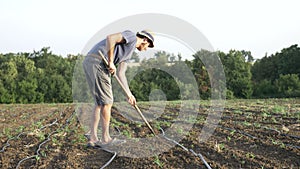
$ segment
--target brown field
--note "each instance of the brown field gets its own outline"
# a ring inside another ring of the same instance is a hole
[[[188,111],[184,119],[179,118],[180,102],[168,102],[161,111],[161,107],[149,106],[148,102],[138,104],[154,129],[157,135],[153,136],[145,124],[140,122],[138,114],[128,113],[129,109],[119,108],[117,103],[114,107],[112,117],[111,130],[112,136],[121,137],[128,140],[122,147],[109,149],[117,152],[116,156],[111,152],[100,149],[93,149],[86,146],[87,140],[84,135],[87,130],[85,126],[88,122],[88,118],[83,118],[85,114],[89,112],[89,107],[79,106],[75,104],[42,104],[24,105],[20,104],[0,105],[0,139],[0,168],[78,168],[83,169],[104,167],[113,169],[120,168],[229,168],[300,168],[300,99],[270,99],[266,100],[230,100],[226,102],[221,118],[212,134],[207,140],[200,142],[199,137],[205,124],[210,111],[208,102],[202,101],[198,107],[191,102],[188,109],[192,112],[197,112],[197,117],[188,119]],[[178,140],[178,144],[166,138],[175,138],[178,133],[183,137]],[[177,127],[164,135],[160,127],[166,131],[176,123]],[[192,127],[186,130],[187,125]]]

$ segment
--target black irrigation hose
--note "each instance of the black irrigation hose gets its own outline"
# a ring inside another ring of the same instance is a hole
[[[278,132],[278,135],[285,136],[285,137],[289,137],[297,139],[300,139],[300,136],[294,135],[293,135],[282,133],[276,129],[271,128],[267,127],[262,127],[265,129],[274,131]]]
[[[247,133],[240,130],[235,129],[226,127],[219,125],[219,127],[223,128],[223,129],[231,131],[235,131],[241,134],[249,137],[253,139],[257,139],[258,138]]]
[[[0,152],[4,152],[6,148],[10,146],[9,142],[12,140],[13,140],[20,137],[21,135],[26,133],[27,132],[23,132],[21,133],[20,133],[16,136],[8,139],[7,141],[0,151]]]
[[[190,151],[188,149],[176,141],[165,136],[165,133],[163,129],[161,127],[160,129],[164,138],[167,139],[167,140],[172,142],[184,149],[186,151]]]
[[[286,146],[294,148],[300,149],[300,146],[297,146],[289,144],[285,144]]]
[[[231,131],[237,131],[239,133],[249,137],[253,139],[258,139],[258,138],[247,133],[240,130],[238,130],[231,128],[226,127],[219,125],[217,125],[221,128]],[[278,130],[266,127],[263,128],[266,129],[278,132],[278,134],[282,136],[296,138],[296,139],[300,139],[300,137],[298,136],[292,135],[281,133]],[[287,146],[294,148],[300,149],[300,146],[297,146],[289,144],[284,144]]]
[[[114,154],[109,161],[108,161],[99,169],[104,169],[106,167],[114,160],[117,155],[117,152],[108,150],[109,149],[102,148],[98,148],[101,149],[107,152],[112,153]]]
[[[34,158],[38,158],[40,155],[39,151],[41,150],[41,146],[51,140],[50,137],[51,136],[58,131],[53,131],[55,132],[50,133],[47,138],[47,140],[45,140],[40,144],[39,145],[39,146],[36,152],[36,155],[33,155],[25,158],[19,161],[17,166],[16,169],[18,169],[22,162],[29,159]]]
[[[99,169],[104,169],[106,167],[114,160],[117,155],[117,152],[116,151],[112,151],[105,148],[100,148],[96,147],[94,148],[100,149],[113,154],[113,155],[110,160],[109,160]],[[119,134],[118,135],[122,134],[121,133],[119,129],[120,128],[115,127],[115,128],[118,132]]]
[[[202,161],[204,162],[205,166],[209,169],[211,169],[210,165],[207,163],[201,153],[196,154],[191,148],[190,150],[195,156],[199,156]]]
[[[207,162],[205,160],[201,153],[196,154],[192,149],[189,150],[189,149],[185,147],[181,144],[174,140],[167,137],[165,134],[164,130],[161,127],[160,129],[164,138],[174,143],[182,148],[186,151],[190,151],[192,154],[200,158],[206,167],[207,169],[211,169],[211,168]],[[104,165],[99,169],[104,169],[106,167],[113,161],[117,154],[117,152],[108,150],[108,149],[103,148],[99,148],[97,149],[101,149],[103,150],[114,154],[110,160]]]
[[[35,155],[30,156],[20,160],[17,165],[16,169],[18,169],[21,163],[27,160],[32,158],[36,158],[40,156],[40,153],[39,152],[41,148],[41,146],[51,140],[50,137],[55,133],[57,133],[57,130],[52,132],[48,135],[47,139],[46,139],[41,143],[40,143],[38,148],[35,154]],[[68,125],[75,114],[75,111],[74,111],[71,116],[67,119],[66,123],[59,129],[64,128]],[[43,126],[39,129],[43,129],[47,127],[51,126],[55,124],[59,124],[57,123],[58,119],[55,120],[55,121],[50,124],[48,124],[44,126]],[[62,117],[62,111],[60,114],[60,117]]]
[[[282,136],[295,138],[298,139],[300,139],[300,136],[292,135],[281,133],[280,135]]]
[[[3,146],[1,150],[0,151],[0,152],[4,152],[6,148],[10,146],[9,142],[12,140],[19,138],[20,136],[24,134],[29,133],[30,132],[22,132],[20,133],[16,136],[11,138],[6,141],[5,146]],[[50,124],[48,124],[44,126],[43,126],[37,130],[41,130],[48,126],[51,126],[57,123],[58,120],[56,119],[55,121]]]
[[[180,144],[176,141],[167,137],[166,135],[165,137],[165,133],[163,129],[161,127],[160,129],[162,132],[163,137],[170,141],[171,141],[184,149],[184,150],[189,151],[194,155],[199,157],[202,161],[206,167],[207,169],[211,169],[210,165],[208,164],[204,158],[201,153],[196,154],[192,149],[190,149],[188,150],[187,148]]]

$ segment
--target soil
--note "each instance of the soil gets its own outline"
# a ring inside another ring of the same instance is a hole
[[[112,111],[111,128],[111,135],[127,141],[120,146],[108,147],[104,150],[100,148],[91,148],[86,146],[88,140],[84,135],[88,130],[89,117],[85,115],[92,110],[90,105],[66,104],[23,104],[0,105],[0,134],[0,168],[77,168],[81,169],[105,167],[109,169],[126,168],[194,168],[221,168],[300,168],[300,99],[270,99],[268,100],[239,100],[227,101],[219,120],[215,115],[216,124],[206,120],[213,112],[208,102],[198,104],[190,103],[184,111],[182,116],[181,102],[168,102],[162,105],[158,104],[152,105],[148,103],[139,103],[139,107],[156,132],[155,137],[136,113],[129,107],[117,103]],[[213,131],[210,137],[204,140],[205,133],[209,133]]]

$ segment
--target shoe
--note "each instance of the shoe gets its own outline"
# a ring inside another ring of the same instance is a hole
[[[112,141],[111,141],[108,143],[103,143],[99,146],[104,147],[115,146],[120,145],[127,142],[125,141],[127,140],[116,139],[118,138],[113,138]]]

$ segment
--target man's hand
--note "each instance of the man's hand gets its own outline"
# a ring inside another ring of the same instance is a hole
[[[128,99],[128,103],[132,105],[133,106],[137,105],[136,104],[136,100],[134,96],[132,94]]]
[[[116,67],[113,63],[109,63],[108,65],[108,69],[111,74],[113,75],[116,71]]]

